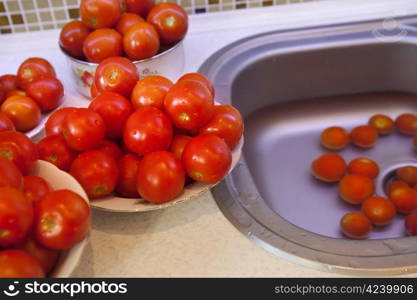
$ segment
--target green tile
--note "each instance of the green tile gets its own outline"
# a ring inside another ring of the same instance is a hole
[[[14,14],[16,15],[11,15],[12,23],[15,25],[23,24],[24,22],[23,23],[23,18],[21,14]]]
[[[23,27],[17,27],[19,28],[14,28],[14,31],[17,33],[22,32],[26,32],[26,29]]]
[[[5,8],[3,1],[0,1],[0,12],[5,12],[6,11]]]
[[[40,31],[41,30],[40,26],[30,26],[29,29],[29,31]]]
[[[20,10],[19,7],[18,2],[16,1],[8,1],[6,2],[7,8],[7,10],[10,12],[15,12]]]
[[[58,11],[54,11],[54,15],[56,20],[64,20],[66,19],[66,15],[64,10],[56,10]]]
[[[63,7],[64,5],[63,0],[51,0],[51,3],[53,7]]]
[[[191,7],[192,5],[192,1],[190,0],[181,0],[180,3],[183,7]]]
[[[48,25],[43,25],[43,29],[45,30],[54,29],[54,26],[51,24],[46,24]]]
[[[68,12],[71,19],[77,19],[79,16],[79,10],[77,9],[69,9]]]
[[[27,23],[35,23],[39,22],[38,18],[36,14],[37,13],[26,13],[25,15]]]
[[[22,5],[23,9],[28,10],[36,9],[35,8],[33,0],[20,0],[22,1]]]
[[[71,6],[78,5],[78,3],[79,5],[78,0],[67,0],[65,1],[67,5]]]
[[[48,11],[43,11],[39,13],[41,21],[44,22],[52,21],[52,16],[50,12]]]
[[[0,26],[2,26],[9,25],[9,21],[7,17],[5,16],[0,16]]]
[[[48,2],[48,0],[34,0],[37,1],[38,8],[49,8],[50,6]]]

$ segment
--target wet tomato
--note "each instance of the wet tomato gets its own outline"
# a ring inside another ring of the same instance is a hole
[[[13,123],[9,117],[4,113],[0,112],[0,132],[5,131],[12,131],[16,130],[16,129]]]
[[[132,104],[135,109],[146,106],[153,106],[158,108],[162,110],[164,109],[164,99],[166,95],[170,89],[174,84],[168,79],[162,76],[157,75],[153,75],[144,78],[137,82],[132,92],[131,99]]]
[[[99,114],[103,119],[105,123],[106,127],[106,138],[117,138],[121,137],[123,133],[123,129],[127,119],[133,111],[132,103],[123,96],[117,93],[111,92],[104,92],[99,95],[93,99],[89,106],[89,108]]]
[[[399,187],[409,187],[409,186],[406,182],[399,180],[393,180],[388,182],[385,188],[385,193],[389,196],[390,192]]]
[[[344,215],[341,220],[340,224],[342,232],[348,237],[352,239],[366,239],[369,234],[372,228],[371,222],[365,214],[361,212],[352,212]]]
[[[92,99],[99,95],[99,93],[97,89],[97,87],[94,80],[93,80],[91,85],[90,88],[90,96]]]
[[[138,155],[129,153],[131,154],[126,154],[118,161],[118,165],[119,175],[116,188],[117,193],[124,197],[133,198],[138,198],[139,194],[137,190],[137,178],[139,166],[141,159]]]
[[[339,183],[339,194],[342,199],[351,204],[360,204],[368,198],[372,196],[375,191],[375,187],[373,181],[368,177],[362,175],[356,174],[350,174],[343,177]]]
[[[192,137],[190,136],[178,134],[176,135],[175,135],[173,139],[169,150],[179,159],[181,160],[182,159],[182,155],[185,147],[188,143],[188,142],[192,140]]]
[[[215,95],[215,90],[211,81],[204,75],[200,73],[187,73],[178,79],[178,82],[188,80],[195,81],[199,82],[208,88],[213,98]]]
[[[39,124],[41,117],[41,111],[38,105],[32,98],[25,96],[13,96],[6,99],[1,106],[1,111],[7,115],[11,119],[17,130],[25,132],[30,130],[34,128]]]
[[[112,157],[100,150],[92,150],[80,154],[73,162],[70,169],[70,174],[79,182],[86,192],[90,199],[100,198],[112,193],[116,186],[118,175],[117,163]]]
[[[372,116],[369,121],[368,125],[376,129],[379,134],[382,135],[386,135],[390,133],[394,130],[394,121],[388,116],[380,114],[379,114]]]
[[[413,114],[407,113],[398,116],[395,121],[395,125],[398,130],[402,133],[406,135],[413,135],[417,134],[417,116]]]
[[[3,157],[0,157],[0,187],[9,186],[21,190],[23,186],[23,177],[19,169],[9,160]]]
[[[356,127],[351,131],[350,136],[351,140],[354,145],[358,147],[365,148],[369,148],[374,146],[378,138],[378,131],[373,127],[367,125],[364,125]]]
[[[336,182],[340,180],[345,174],[347,168],[345,160],[339,155],[334,153],[325,153],[319,157],[314,160],[311,165],[311,171],[314,177],[322,181],[327,182]]]
[[[38,105],[43,112],[52,110],[56,108],[61,104],[64,94],[64,88],[60,80],[54,77],[43,77],[39,79],[30,83],[27,87],[26,91],[28,96],[34,100]]]
[[[81,0],[80,7],[80,13],[81,21],[88,27],[94,29],[112,27],[117,23],[121,15],[121,5],[120,0]]]
[[[85,238],[89,230],[91,222],[91,214],[89,206],[83,198],[77,194],[69,190],[62,189],[53,191],[44,197],[35,205],[34,230],[36,240],[44,246],[53,249],[66,249],[71,247]]]
[[[46,137],[39,141],[38,146],[39,158],[43,160],[47,161],[53,164],[61,170],[68,171],[73,161],[76,157],[78,153],[74,150],[70,148],[67,144],[63,135],[59,134],[51,135]]]
[[[416,236],[417,234],[417,212],[414,212],[410,214],[405,218],[405,228],[408,235],[412,236]]]
[[[111,57],[121,56],[123,51],[122,42],[122,36],[116,30],[108,28],[101,28],[103,29],[98,29],[90,33],[86,38],[83,44],[83,52],[85,56],[89,62],[99,63],[105,59]]]
[[[0,278],[42,278],[46,276],[41,265],[33,256],[21,250],[13,249],[9,249],[0,251]]]
[[[417,209],[417,191],[414,189],[410,187],[406,186],[402,186],[391,190],[389,197],[394,204],[398,212],[406,214],[410,213],[415,210]]]
[[[118,144],[114,141],[110,140],[103,140],[99,147],[97,149],[107,154],[113,158],[116,162],[121,158],[123,154],[121,149]]]
[[[380,197],[371,197],[367,199],[362,203],[362,210],[371,222],[372,224],[380,226],[389,224],[393,220],[396,215],[396,209],[392,201],[386,198]]]
[[[120,34],[125,35],[131,26],[136,24],[140,22],[144,22],[144,19],[140,16],[136,14],[132,13],[123,13],[117,24],[116,29]]]
[[[17,76],[12,74],[7,74],[0,76],[0,84],[2,87],[3,91],[7,93],[18,89],[19,87]]]
[[[62,125],[64,120],[69,113],[77,110],[77,108],[73,107],[65,107],[57,110],[52,113],[49,117],[45,124],[45,132],[46,136],[62,133]]]
[[[126,7],[127,11],[133,13],[141,15],[142,17],[146,17],[149,12],[155,4],[155,0],[125,0]]]
[[[172,125],[167,115],[160,110],[154,107],[141,107],[131,114],[126,123],[124,129],[124,143],[129,150],[140,155],[145,155],[153,151],[164,150],[168,149],[171,143],[173,136],[173,130]]]
[[[17,73],[17,77],[18,83],[20,88],[25,89],[29,83],[38,79],[44,76],[48,76],[55,77],[56,75],[55,71],[52,65],[46,60],[42,58],[36,57],[32,57],[24,61],[19,67]]]
[[[396,175],[399,180],[403,181],[412,186],[416,184],[417,184],[417,167],[413,166],[405,166],[396,170]]]
[[[31,228],[33,220],[33,209],[32,204],[21,191],[8,185],[7,187],[0,187],[0,247],[9,247],[22,241],[28,233]]]
[[[0,82],[0,106],[3,103],[6,98],[7,93],[5,91],[3,88],[2,84]]]
[[[154,27],[150,24],[146,22],[140,22],[131,26],[127,31],[123,37],[123,48],[127,56],[132,60],[140,60],[149,58],[153,56],[158,52],[160,44],[158,34]]]
[[[25,176],[23,179],[23,191],[27,199],[31,201],[31,203],[35,204],[36,202],[40,201],[42,197],[46,196],[48,193],[52,191],[52,189],[48,183],[42,178],[38,176]]]
[[[366,176],[372,179],[374,179],[378,176],[379,172],[379,168],[378,164],[374,161],[370,159],[366,158],[356,158],[349,163],[348,168],[348,172],[352,174],[357,174]]]
[[[334,126],[332,127],[327,128],[321,133],[320,137],[320,141],[322,146],[328,149],[333,150],[339,150],[344,148],[349,144],[350,140],[349,136],[345,129],[341,127]]]
[[[84,57],[83,48],[83,44],[86,38],[89,34],[90,30],[85,24],[78,20],[73,20],[66,24],[62,29],[60,33],[60,44],[63,49],[70,55],[78,59],[83,59]]]
[[[139,165],[139,169],[137,177],[137,186],[139,194],[147,201],[155,203],[163,203],[175,199],[183,190],[185,182],[185,172],[180,160],[172,153],[165,151],[157,151],[145,155]]]

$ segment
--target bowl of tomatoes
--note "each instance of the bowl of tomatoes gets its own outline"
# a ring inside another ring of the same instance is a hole
[[[184,54],[183,41],[188,29],[188,14],[181,6],[175,3],[160,3],[155,5],[154,0],[131,0],[127,1],[115,0],[81,0],[80,5],[80,20],[73,20],[62,28],[59,41],[60,48],[66,57],[69,64],[78,91],[85,96],[90,97],[96,88],[93,80],[98,64],[107,58],[125,56],[134,63],[137,69],[138,75],[142,78],[152,75],[160,75],[173,79],[180,75],[184,67]]]

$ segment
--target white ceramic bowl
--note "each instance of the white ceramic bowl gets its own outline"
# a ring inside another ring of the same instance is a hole
[[[88,197],[79,183],[69,174],[59,169],[49,162],[38,160],[31,175],[36,175],[45,179],[53,189],[68,189],[78,194],[89,204]],[[49,277],[70,277],[73,271],[77,266],[84,249],[88,242],[88,235],[86,238],[69,249],[62,251],[61,252],[59,259],[55,267]]]

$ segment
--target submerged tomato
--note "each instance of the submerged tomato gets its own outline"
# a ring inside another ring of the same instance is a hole
[[[39,79],[30,83],[27,87],[26,91],[28,96],[32,98],[39,106],[42,111],[48,111],[52,110],[56,108],[61,104],[64,94],[64,88],[60,80],[54,77],[43,77]]]
[[[40,263],[31,255],[21,250],[13,249],[9,249],[0,251],[0,278],[41,278],[45,277],[45,274]]]
[[[85,24],[78,20],[73,20],[66,24],[62,29],[60,35],[60,43],[61,47],[73,57],[80,59],[84,58],[83,48],[83,44],[90,31],[88,27]]]
[[[94,29],[112,27],[116,24],[120,17],[121,13],[121,4],[119,0],[81,0],[80,7],[80,16],[83,23],[88,27]]]
[[[139,194],[137,190],[137,178],[139,166],[141,159],[138,155],[130,153],[124,155],[118,162],[119,175],[116,188],[117,193],[124,197],[133,198],[138,198]]]
[[[20,88],[25,89],[29,83],[38,79],[44,76],[48,76],[55,77],[56,75],[55,71],[52,65],[45,59],[37,57],[32,57],[24,61],[19,67],[17,73],[17,77],[18,83]]]
[[[73,161],[76,157],[78,153],[74,150],[70,148],[67,144],[63,135],[59,134],[55,134],[46,137],[39,141],[38,146],[39,158],[43,160],[47,161],[53,164],[61,170],[68,171]]]

